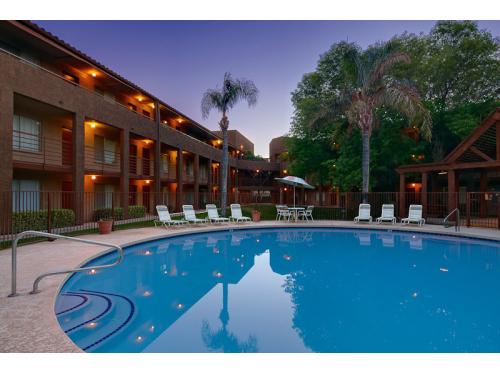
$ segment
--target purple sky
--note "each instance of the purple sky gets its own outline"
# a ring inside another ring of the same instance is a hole
[[[435,25],[432,21],[191,21],[38,21],[40,25],[125,77],[211,129],[218,129],[219,114],[214,111],[206,121],[201,118],[200,103],[203,91],[220,85],[224,72],[229,71],[235,76],[253,80],[261,92],[256,107],[249,109],[246,103],[241,103],[229,114],[230,128],[238,129],[254,142],[256,154],[268,156],[268,143],[273,138],[284,134],[288,131],[293,110],[289,94],[295,89],[303,74],[314,70],[320,54],[324,53],[333,43],[343,40],[356,41],[362,48],[406,31],[414,33],[427,32]],[[500,21],[480,21],[479,26],[490,31],[495,36],[500,36]]]

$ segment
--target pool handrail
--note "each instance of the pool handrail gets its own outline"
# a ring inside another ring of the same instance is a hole
[[[443,221],[443,226],[446,228],[450,227],[448,225],[447,227],[447,222],[452,215],[452,214],[456,212],[456,216],[455,227],[455,232],[459,232],[460,230],[460,211],[458,207],[456,208],[455,208],[447,215]]]
[[[19,240],[29,235],[58,239],[63,239],[71,241],[97,245],[116,249],[119,255],[118,259],[114,262],[109,264],[78,268],[66,270],[54,271],[41,274],[35,280],[33,284],[33,288],[30,294],[35,294],[39,292],[38,287],[39,282],[45,277],[60,274],[68,273],[89,271],[114,267],[115,266],[121,263],[124,257],[124,251],[119,245],[98,241],[60,235],[51,233],[29,230],[17,234],[12,246],[11,285],[11,294],[7,297],[13,297],[18,295],[17,290],[17,246]]]

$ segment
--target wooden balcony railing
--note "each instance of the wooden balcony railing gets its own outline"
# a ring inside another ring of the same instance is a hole
[[[72,142],[64,141],[61,139],[45,137],[41,137],[35,134],[18,131],[13,131],[12,149],[13,153],[13,162],[19,165],[34,166],[35,165],[44,169],[56,168],[66,169],[72,165]]]
[[[114,152],[97,148],[93,146],[85,146],[85,168],[87,172],[99,174],[114,173],[120,173],[121,169],[120,154],[119,152]]]
[[[153,177],[154,175],[154,160],[147,158],[141,158],[130,155],[129,158],[129,173],[136,176]]]

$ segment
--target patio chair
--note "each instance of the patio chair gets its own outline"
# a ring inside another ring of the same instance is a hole
[[[166,227],[172,225],[180,225],[185,224],[188,222],[184,220],[172,220],[167,206],[163,205],[158,205],[157,204],[156,209],[158,216],[158,220],[154,220],[155,228],[158,224],[159,225]]]
[[[422,218],[422,213],[423,209],[422,205],[411,205],[410,204],[409,209],[408,217],[401,220],[402,225],[413,223],[415,223],[421,226],[425,224],[425,220],[426,219]]]
[[[229,218],[221,217],[219,216],[217,208],[215,204],[206,204],[206,208],[208,216],[209,221],[213,223],[218,223],[229,222]]]
[[[276,219],[276,221],[278,221],[282,219],[286,219],[289,221],[292,214],[288,209],[289,208],[285,205],[276,205],[277,214]]]
[[[396,224],[396,218],[394,215],[394,205],[392,204],[383,204],[382,207],[381,216],[376,219],[377,224],[380,224],[387,221],[393,223],[391,224]]]
[[[369,222],[370,223],[372,222],[371,209],[371,208],[370,204],[365,204],[363,203],[359,205],[358,216],[357,215],[354,219],[355,224],[360,222],[360,220],[365,220]]]
[[[230,219],[237,222],[243,221],[243,222],[247,221],[251,221],[252,220],[248,217],[242,215],[242,212],[240,204],[232,204],[230,205],[231,213]]]
[[[197,218],[194,209],[192,205],[183,205],[182,207],[185,220],[186,220],[191,223],[197,224],[201,223],[205,223],[209,220],[207,219],[201,219]]]
[[[310,218],[311,221],[314,221],[312,214],[314,207],[313,205],[310,205],[303,211],[298,212],[298,217],[301,218],[305,219],[307,222]]]

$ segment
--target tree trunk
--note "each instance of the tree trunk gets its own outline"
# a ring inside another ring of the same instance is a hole
[[[224,113],[219,125],[222,131],[223,139],[223,153],[221,165],[221,178],[220,185],[221,199],[220,204],[223,217],[226,213],[227,199],[227,190],[228,168],[228,134],[227,134],[229,123],[227,117]]]
[[[368,203],[369,182],[370,172],[370,133],[368,129],[363,129],[362,132],[362,195],[363,203]]]

